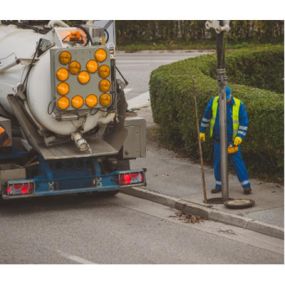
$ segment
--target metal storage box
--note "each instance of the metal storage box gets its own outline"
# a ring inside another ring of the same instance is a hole
[[[145,157],[146,155],[146,123],[144,119],[140,117],[127,117],[125,120],[125,126],[128,131],[128,134],[123,146],[123,158],[128,159],[141,157]]]

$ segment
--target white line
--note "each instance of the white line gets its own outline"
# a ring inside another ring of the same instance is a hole
[[[133,90],[132,88],[125,88],[124,90],[125,94],[126,94]]]
[[[137,96],[128,100],[127,101],[129,110],[133,109],[137,109],[151,105],[150,104],[150,98],[149,91],[146,92],[141,94],[140,94]]]
[[[95,264],[94,262],[90,261],[75,255],[71,255],[63,252],[59,250],[56,251],[61,255],[61,256],[65,258],[76,262],[76,263],[83,264]]]

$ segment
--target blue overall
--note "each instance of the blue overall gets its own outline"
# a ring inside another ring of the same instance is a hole
[[[221,190],[221,174],[220,163],[221,159],[220,136],[219,110],[219,109],[218,109],[213,132],[214,146],[214,174],[216,182],[216,186],[214,187],[218,190]],[[228,155],[230,160],[234,167],[236,173],[241,184],[244,189],[249,189],[251,188],[247,170],[241,154],[240,145],[237,153],[231,154]],[[243,139],[246,135],[248,127],[248,117],[245,105],[241,102],[239,113],[239,127],[237,135]],[[232,111],[232,107],[234,103],[233,97],[227,104],[227,141],[228,145],[233,144],[233,130]],[[206,106],[200,127],[200,132],[205,133],[206,129],[209,125],[210,120],[212,116],[212,108],[213,98],[211,98]]]

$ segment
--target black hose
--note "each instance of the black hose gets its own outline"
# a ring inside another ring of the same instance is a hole
[[[106,39],[105,43],[108,43],[109,39],[109,33],[107,29],[104,29],[104,31],[106,34]]]
[[[81,26],[75,26],[80,29],[86,34],[87,40],[87,41],[84,46],[87,46],[90,41],[91,45],[93,45],[93,42],[91,37],[88,31],[85,27]]]

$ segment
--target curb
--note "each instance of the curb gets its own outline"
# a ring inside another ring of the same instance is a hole
[[[260,222],[252,219],[229,213],[213,209],[209,206],[191,202],[178,198],[173,197],[159,193],[150,191],[142,188],[136,187],[132,187],[134,188],[124,189],[120,192],[137,197],[155,202],[181,211],[187,214],[191,214],[200,216],[207,219],[231,225],[239,227],[253,231],[284,240],[284,229],[280,227]]]

